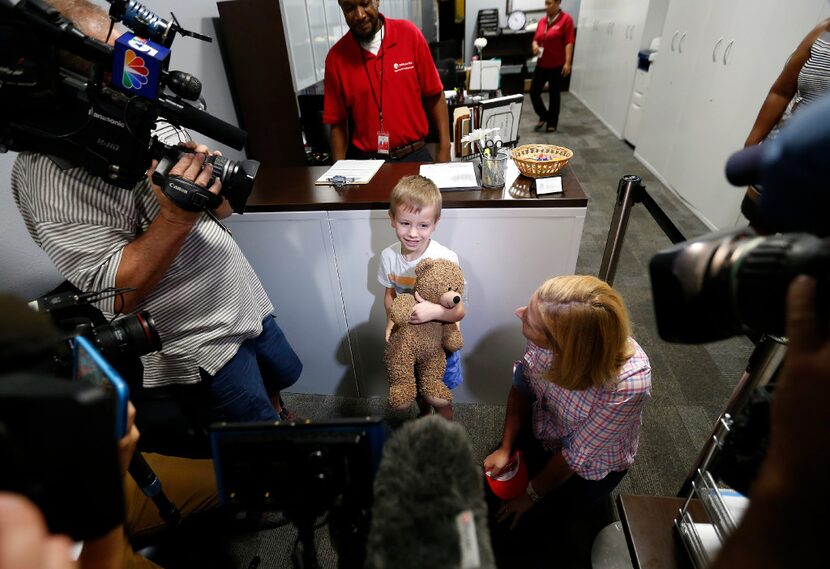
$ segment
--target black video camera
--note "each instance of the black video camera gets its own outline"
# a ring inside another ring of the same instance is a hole
[[[68,337],[81,336],[86,337],[111,365],[132,382],[138,381],[136,370],[140,370],[139,357],[146,354],[160,350],[162,345],[158,331],[151,315],[146,311],[125,315],[108,322],[101,312],[93,303],[118,294],[123,291],[115,290],[106,290],[98,292],[82,292],[70,291],[44,296],[31,303],[32,307],[49,315],[58,329]],[[54,350],[53,355],[57,374],[63,376],[69,375],[70,355],[68,350],[65,346]]]
[[[36,373],[22,372],[0,377],[0,489],[25,495],[41,509],[51,532],[66,534],[77,540],[99,538],[124,520],[124,503],[116,440],[112,434],[116,411],[111,399],[102,389],[78,382],[71,382]]]
[[[830,203],[830,97],[825,97],[796,114],[773,140],[742,150],[731,157],[726,167],[727,178],[738,187],[751,184],[762,188],[758,221],[773,231],[798,232],[759,237],[750,229],[713,233],[657,253],[649,263],[658,332],[665,341],[694,344],[720,340],[742,333],[779,336],[785,333],[787,291],[794,278],[802,273],[817,279],[817,319],[826,334],[830,318],[828,287],[830,281]],[[771,381],[750,393],[732,420],[731,430],[723,443],[723,451],[711,469],[738,491],[747,492],[759,469],[765,453],[769,432],[769,405],[774,393],[774,371]],[[749,370],[759,363],[750,359]]]
[[[115,47],[86,35],[44,0],[0,0],[0,151],[35,151],[86,169],[92,174],[115,186],[130,189],[143,178],[153,159],[175,158],[181,150],[163,143],[155,133],[161,119],[177,127],[191,128],[236,149],[242,149],[247,136],[246,132],[212,116],[189,102],[199,99],[202,84],[193,76],[180,71],[168,71],[170,46],[176,33],[211,40],[162,19],[133,0],[110,0],[112,22],[121,21],[145,38],[127,32],[115,40]],[[213,175],[222,181],[222,192],[236,212],[241,213],[252,188],[259,163],[253,160],[238,161],[212,157]],[[181,207],[200,203],[200,198],[179,200],[170,197]]]
[[[651,260],[650,267],[656,318],[660,337],[666,341],[691,344],[710,342],[725,339],[741,333],[785,335],[786,294],[790,283],[798,274],[813,275],[819,282],[819,310],[826,317],[822,320],[828,323],[827,290],[830,274],[830,241],[805,233],[782,234],[765,237],[757,236],[751,229],[710,234],[659,252]]]

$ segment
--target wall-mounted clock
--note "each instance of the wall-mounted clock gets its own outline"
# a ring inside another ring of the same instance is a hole
[[[507,25],[508,23],[508,28],[514,31],[519,31],[524,29],[526,22],[526,16],[524,12],[520,10],[516,10],[511,12],[508,18]]]

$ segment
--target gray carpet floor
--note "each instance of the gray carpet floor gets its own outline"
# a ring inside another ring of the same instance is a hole
[[[701,346],[671,344],[663,341],[657,336],[647,264],[655,252],[671,244],[642,205],[633,207],[614,284],[626,301],[634,327],[634,335],[649,356],[653,367],[653,398],[646,407],[637,461],[619,487],[617,492],[652,495],[676,495],[689,470],[746,365],[753,345],[743,337]],[[570,93],[563,93],[559,132],[551,134],[534,133],[532,129],[537,119],[526,96],[520,133],[521,143],[544,142],[565,146],[575,151],[570,166],[590,199],[577,266],[577,273],[597,275],[614,207],[617,184],[622,175],[635,174],[642,177],[648,191],[688,239],[707,233],[707,228],[634,158],[632,148],[618,139]],[[230,541],[228,552],[238,567],[246,568],[254,555],[261,557],[261,569],[290,567],[290,552],[295,536],[290,527],[248,534]],[[385,414],[385,400],[292,394],[285,394],[286,404],[301,416],[314,419]],[[505,407],[497,405],[456,404],[454,419],[467,429],[477,457],[482,460],[500,439]],[[604,509],[594,514],[592,523],[582,534],[583,547],[587,548],[596,530],[613,519],[615,513],[608,502]],[[336,558],[329,545],[325,530],[318,532],[321,566],[336,567]]]

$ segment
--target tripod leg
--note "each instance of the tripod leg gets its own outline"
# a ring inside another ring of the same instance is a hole
[[[725,407],[720,419],[715,426],[711,435],[703,447],[679,492],[677,496],[684,497],[690,495],[692,488],[692,483],[699,469],[706,469],[719,448],[727,429],[723,421],[727,416],[735,416],[746,403],[749,396],[756,388],[764,386],[772,382],[777,374],[786,354],[786,341],[780,338],[772,336],[764,336],[753,351],[746,369],[738,383]]]

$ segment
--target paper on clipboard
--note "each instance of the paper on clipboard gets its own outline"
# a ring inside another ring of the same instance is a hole
[[[385,162],[384,160],[374,159],[370,160],[339,160],[320,177],[316,180],[315,185],[334,185],[333,179],[337,176],[344,178],[344,184],[366,184],[370,181]]]
[[[480,189],[480,185],[472,162],[450,162],[452,163],[432,164],[424,164],[420,166],[419,174],[433,181],[440,190],[463,189]]]

